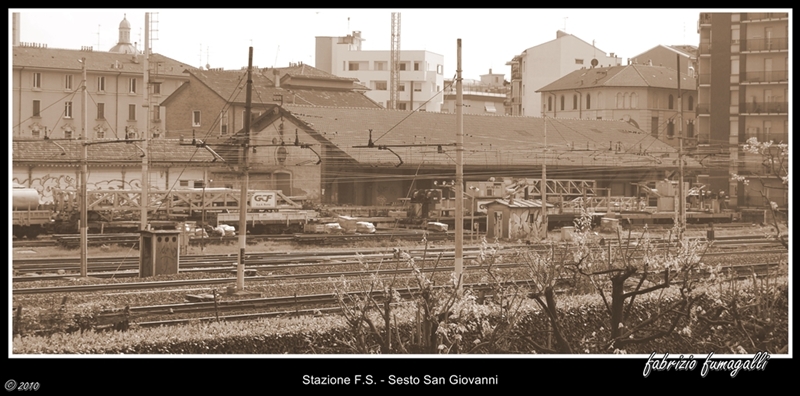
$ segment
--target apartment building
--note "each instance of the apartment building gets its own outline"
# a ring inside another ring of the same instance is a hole
[[[361,37],[361,31],[354,31],[351,35],[340,37],[316,36],[315,67],[324,71],[340,77],[355,78],[362,84],[370,88],[366,95],[375,102],[387,107],[390,100],[390,87],[391,81],[390,60],[391,50],[362,50],[362,42],[366,40]],[[440,111],[443,101],[442,90],[444,85],[443,66],[443,55],[423,50],[400,50],[397,110]]]
[[[504,74],[494,73],[489,68],[489,73],[480,76],[480,80],[464,79],[462,83],[462,94],[463,114],[510,115],[510,109],[506,109],[507,98],[510,91],[510,87],[504,78]],[[446,79],[445,83],[443,104],[441,111],[449,113],[455,113],[455,106],[457,94],[457,88],[453,79]]]
[[[625,121],[675,148],[679,147],[681,132],[685,138],[684,147],[689,146],[695,137],[695,109],[697,102],[696,79],[688,74],[680,74],[680,91],[678,91],[678,72],[674,69],[662,66],[632,64],[625,66],[601,67],[582,69],[572,72],[538,90],[543,94],[544,112],[548,117],[562,118],[597,119]],[[648,148],[643,146],[635,151],[644,151]]]
[[[592,66],[616,66],[621,64],[621,59],[613,53],[607,54],[603,51],[571,34],[558,30],[556,39],[547,42],[527,49],[507,63],[511,68],[511,95],[509,101],[511,115],[534,116],[540,116],[543,110],[541,94],[537,91],[544,86],[562,77],[575,70]]]
[[[144,57],[129,44],[130,23],[125,18],[120,24],[120,42],[108,52],[95,50],[91,47],[83,47],[79,50],[49,48],[45,44],[19,42],[17,31],[12,48],[12,139],[75,139],[83,137],[90,139],[108,139],[143,138],[147,132],[151,138],[164,136],[163,110],[157,103],[167,97],[189,78],[183,71],[194,67],[159,54],[151,54],[149,61],[150,79],[149,87],[144,84]],[[83,75],[84,63],[86,70],[86,109],[83,105]],[[144,107],[144,93],[147,89],[150,94],[151,105]]]
[[[769,174],[761,156],[742,152],[741,147],[750,138],[755,137],[760,141],[789,142],[789,14],[785,12],[759,12],[755,13],[700,13],[698,24],[700,39],[698,62],[699,81],[697,114],[699,154],[710,155],[708,181],[714,190],[729,191],[731,205],[750,207],[762,207],[772,201],[783,207],[788,203],[788,191],[777,176]],[[731,174],[745,175],[752,180],[748,184],[730,179]]]

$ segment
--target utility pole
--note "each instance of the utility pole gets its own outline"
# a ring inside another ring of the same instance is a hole
[[[80,61],[82,64],[82,77],[83,81],[82,88],[82,119],[81,123],[82,129],[82,162],[81,166],[80,221],[80,243],[81,247],[80,258],[80,269],[81,277],[84,278],[88,276],[88,263],[87,259],[88,245],[88,194],[87,190],[88,168],[88,144],[89,140],[87,124],[88,117],[87,96],[87,70],[86,59],[84,56]]]
[[[457,130],[456,155],[456,181],[455,186],[456,190],[455,215],[455,253],[454,264],[456,279],[458,283],[458,291],[461,292],[462,288],[463,260],[463,185],[463,112],[462,62],[462,48],[461,39],[457,39],[457,66],[456,89],[457,93],[456,100]]]
[[[149,192],[149,181],[148,158],[147,159],[148,148],[150,115],[149,98],[150,85],[149,76],[149,62],[150,46],[149,35],[150,27],[149,23],[150,19],[150,13],[145,13],[145,30],[144,53],[144,60],[143,64],[144,72],[144,81],[143,104],[145,111],[146,124],[143,139],[142,148],[145,154],[142,157],[141,193],[140,200],[141,213],[140,218],[141,222],[140,229],[146,231],[148,220]]]
[[[685,209],[686,201],[684,186],[683,148],[683,132],[682,99],[680,83],[681,79],[680,70],[680,55],[676,53],[677,61],[677,86],[678,90],[679,126],[678,139],[679,137],[679,149],[678,153],[679,169],[679,186],[678,190],[680,198],[679,201],[679,237],[682,241],[686,224],[686,213]]]
[[[547,188],[546,165],[547,143],[547,128],[546,113],[543,112],[544,130],[544,153],[542,161],[542,173],[541,192],[542,196],[541,209],[543,228],[543,239],[547,238],[548,225],[547,210]]]
[[[249,50],[247,76],[244,130],[244,137],[242,145],[242,163],[241,167],[242,175],[242,180],[239,207],[239,245],[240,249],[237,270],[237,281],[236,288],[238,292],[244,292],[244,280],[246,237],[247,205],[247,196],[249,180],[249,169],[248,158],[251,121],[250,123],[251,111],[252,81],[252,69],[253,47],[251,46]]]

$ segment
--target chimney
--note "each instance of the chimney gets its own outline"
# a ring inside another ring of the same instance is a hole
[[[492,70],[490,67],[489,72],[489,74],[492,74]]]
[[[273,73],[274,85],[276,88],[280,88],[280,87],[279,71],[277,69],[273,69]]]

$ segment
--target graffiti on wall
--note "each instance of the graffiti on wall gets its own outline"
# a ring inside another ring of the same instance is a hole
[[[53,204],[53,190],[77,190],[79,182],[76,178],[70,175],[53,175],[47,174],[30,180],[13,177],[12,181],[25,186],[36,189],[41,196],[40,203],[45,204]],[[140,179],[123,180],[119,179],[110,179],[87,183],[87,190],[123,190],[130,189],[134,190],[141,189],[141,184]]]
[[[542,220],[540,211],[536,210],[526,210],[519,212],[512,212],[509,219],[509,237],[512,239],[526,239],[530,238],[538,240],[540,236],[540,231],[542,228]]]

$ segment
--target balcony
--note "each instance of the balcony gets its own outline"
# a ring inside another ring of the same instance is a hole
[[[754,103],[740,103],[740,114],[766,114],[783,115],[788,114],[788,102],[770,102]]]
[[[699,48],[700,55],[710,54],[712,47],[711,42],[701,42]]]
[[[698,115],[709,115],[710,113],[710,104],[706,103],[698,103],[696,106],[696,110]]]
[[[743,21],[756,21],[769,20],[784,19],[788,19],[788,13],[747,13]]]
[[[698,22],[700,26],[711,26],[712,18],[712,14],[710,13],[700,13],[700,17]]]
[[[775,51],[788,50],[788,39],[784,37],[778,38],[763,38],[743,40],[741,50],[742,52],[761,51]]]
[[[776,70],[774,71],[757,71],[749,72],[745,73],[743,82],[752,83],[788,83],[788,70]]]

